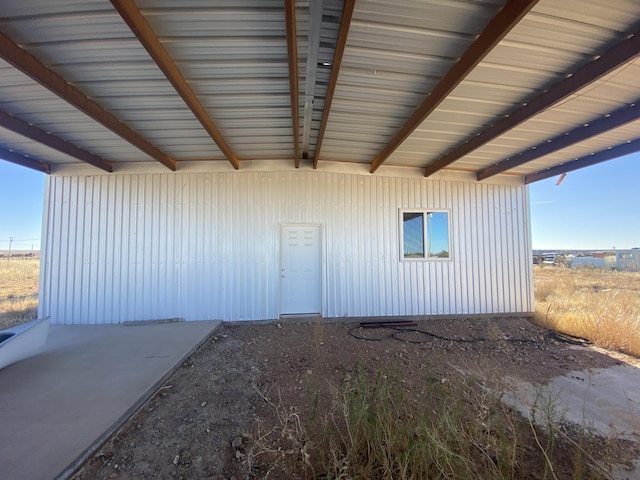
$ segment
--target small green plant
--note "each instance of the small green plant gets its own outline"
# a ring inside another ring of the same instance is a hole
[[[538,390],[528,418],[532,434],[537,445],[544,458],[542,480],[557,479],[554,468],[553,457],[555,451],[558,426],[563,418],[556,408],[557,402],[557,397],[553,395],[550,390]],[[544,446],[537,430],[536,425],[541,425],[546,433],[546,441]]]

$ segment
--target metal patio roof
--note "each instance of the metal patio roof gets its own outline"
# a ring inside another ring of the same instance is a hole
[[[532,182],[640,150],[640,34],[640,0],[393,0],[136,0],[0,0],[0,158],[49,173],[88,165],[107,172],[125,171],[128,166],[154,162],[176,171],[189,162],[223,162],[231,170],[274,160],[289,161],[291,168],[322,166],[323,162],[365,163],[373,174],[391,166],[430,176],[444,169],[475,172],[479,181],[498,175],[511,175]]]

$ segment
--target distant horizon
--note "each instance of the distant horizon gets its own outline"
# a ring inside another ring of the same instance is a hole
[[[626,250],[640,247],[640,198],[637,180],[640,176],[640,152],[569,173],[558,186],[558,178],[551,178],[529,185],[530,228],[533,250],[588,250],[593,251],[614,250]],[[13,237],[11,250],[41,250],[43,202],[45,174],[0,160],[0,249],[9,250],[9,237]]]
[[[614,252],[621,251],[636,250],[640,249],[640,247],[633,247],[631,248],[608,248],[586,249],[562,248],[558,249],[548,248],[550,249],[542,248],[533,248],[532,251],[535,252],[546,252],[550,253],[565,252]]]
[[[589,249],[567,248],[561,248],[557,249],[553,248],[533,248],[532,251],[535,252],[547,252],[551,253],[556,252],[570,251],[583,252],[602,252],[617,251],[636,250],[640,249],[640,247],[624,248],[619,248],[603,248]],[[22,255],[30,253],[39,254],[41,251],[41,249],[22,249],[18,250],[12,249],[11,253],[17,255]],[[8,249],[0,249],[0,256],[8,256],[10,252]]]
[[[11,256],[21,257],[28,256],[40,256],[41,251],[39,250],[35,250],[35,248],[32,252],[32,250],[11,250]],[[9,251],[7,250],[0,250],[0,257],[7,258],[9,257]]]

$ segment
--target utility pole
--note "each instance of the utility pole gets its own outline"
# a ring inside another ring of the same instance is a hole
[[[11,258],[12,254],[12,243],[14,239],[15,238],[10,236],[9,239],[9,258]]]

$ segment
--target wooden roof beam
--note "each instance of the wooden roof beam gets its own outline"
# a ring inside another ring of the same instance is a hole
[[[300,159],[299,144],[299,100],[298,77],[297,46],[296,27],[295,4],[295,0],[285,0],[286,35],[287,39],[288,61],[288,66],[290,86],[290,91],[292,114],[292,121],[294,145],[294,160],[295,168],[299,168]]]
[[[51,165],[47,163],[41,162],[17,153],[1,148],[0,149],[0,159],[25,167],[48,174],[52,173],[51,172]]]
[[[175,160],[171,158],[123,123],[116,117],[104,109],[59,75],[47,67],[34,56],[20,47],[0,31],[0,56],[6,61],[63,99],[148,155],[174,171],[176,170]]]
[[[477,172],[477,178],[479,181],[517,167],[526,163],[534,160],[587,139],[618,127],[640,118],[640,105],[635,103],[619,109],[608,115],[583,126],[578,127],[566,133],[561,134],[551,139],[528,150],[519,153],[515,156],[504,160],[494,165],[484,168]]]
[[[112,162],[84,150],[56,136],[38,128],[3,111],[0,111],[0,126],[58,151],[66,154],[108,172],[113,172],[113,167]]]
[[[640,52],[640,34],[635,34],[615,46],[598,58],[579,69],[574,74],[558,83],[509,115],[434,162],[425,167],[425,173],[427,177],[445,167],[548,108],[552,106],[636,57]]]
[[[404,124],[392,139],[374,159],[369,172],[374,173],[386,160],[462,81],[535,5],[539,0],[510,0],[490,22],[478,37],[429,94],[418,108]]]
[[[164,74],[204,128],[214,141],[235,169],[239,169],[239,161],[185,79],[159,40],[142,14],[132,0],[110,0],[113,5]]]
[[[590,166],[627,155],[640,151],[640,138],[620,145],[587,155],[561,165],[544,170],[531,174],[525,176],[525,184],[528,184]]]
[[[340,28],[338,33],[330,77],[326,94],[323,113],[320,125],[313,163],[313,168],[316,169],[319,160],[323,139],[327,125],[340,68],[355,6],[355,0],[345,0],[344,2]]]

